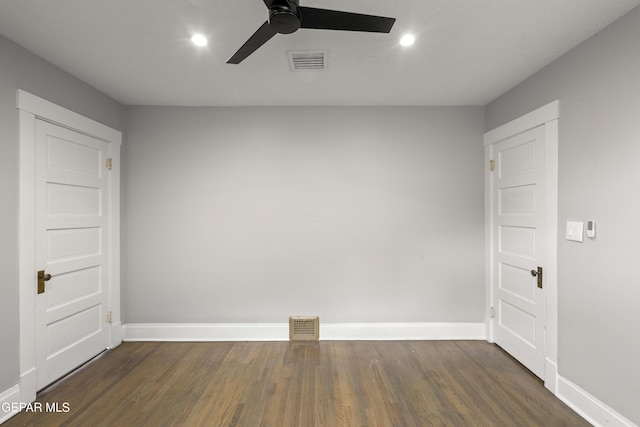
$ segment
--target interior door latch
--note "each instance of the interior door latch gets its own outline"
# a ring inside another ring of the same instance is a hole
[[[535,277],[537,277],[537,287],[541,289],[543,288],[543,268],[541,267],[537,267],[537,270],[531,270],[531,275]]]
[[[45,282],[50,280],[53,277],[49,274],[45,274],[45,270],[41,270],[37,272],[38,283],[37,290],[37,294],[41,294],[45,292]]]

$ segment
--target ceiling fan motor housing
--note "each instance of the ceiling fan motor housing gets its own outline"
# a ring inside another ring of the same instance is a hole
[[[395,22],[395,18],[377,16],[334,10],[300,6],[298,0],[262,0],[269,11],[269,19],[261,25],[258,29],[226,63],[238,64],[245,59],[277,34],[289,34],[295,32],[300,28],[309,29],[389,33]]]
[[[301,23],[301,14],[299,8],[298,9],[299,0],[282,0],[280,1],[274,1],[269,10],[269,26],[278,33],[283,34],[289,34],[299,30]]]

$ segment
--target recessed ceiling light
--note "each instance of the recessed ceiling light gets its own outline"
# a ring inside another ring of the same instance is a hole
[[[207,45],[208,44],[208,40],[207,39],[204,35],[200,34],[194,34],[191,39],[192,43],[196,45],[196,46],[203,47]]]
[[[415,42],[415,36],[414,36],[411,34],[405,34],[400,40],[400,44],[403,46],[410,46],[414,44]]]

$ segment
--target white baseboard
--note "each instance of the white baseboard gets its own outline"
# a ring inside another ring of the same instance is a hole
[[[321,325],[320,334],[320,340],[486,340],[485,323],[346,323],[344,324],[329,324]]]
[[[0,393],[0,424],[4,422],[18,413],[20,411],[13,411],[15,405],[19,404],[20,400],[20,386],[17,384],[6,390]]]
[[[21,392],[20,397],[22,402],[27,403],[32,402],[36,399],[37,387],[37,372],[35,367],[34,367],[21,374],[20,379],[20,388]]]
[[[20,410],[14,410],[20,408],[19,404],[28,404],[36,400],[36,371],[34,367],[20,376],[20,382],[3,392],[0,392],[0,424],[17,414]]]
[[[638,426],[572,382],[558,375],[558,387],[556,396],[565,403],[578,414],[595,426],[622,427],[638,427]]]
[[[114,348],[118,346],[122,341],[123,340],[122,335],[123,335],[121,322],[118,322],[111,324],[110,331],[110,347],[108,348]]]
[[[176,324],[157,324],[141,323],[139,324],[126,324],[122,326],[123,341],[281,341],[288,340],[288,324],[261,323],[257,324],[196,324],[192,323]]]
[[[554,395],[557,394],[558,375],[558,371],[557,364],[553,361],[545,357],[545,373],[544,384],[547,389],[551,391]]]
[[[289,339],[289,323],[257,323],[255,324],[125,324],[122,328],[124,341],[285,341]],[[347,324],[320,324],[320,340],[459,340],[463,339],[482,340],[486,339],[484,323],[352,323]]]

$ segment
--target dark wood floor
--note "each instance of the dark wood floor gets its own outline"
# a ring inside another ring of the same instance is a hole
[[[67,403],[69,411],[65,413],[21,413],[6,422],[6,426],[28,425],[113,426],[271,426],[275,427],[312,426],[590,426],[544,388],[541,382],[495,345],[480,341],[322,342],[314,343],[271,342],[267,343],[126,343],[104,354],[66,378],[38,394],[39,403],[57,403],[62,410]]]

